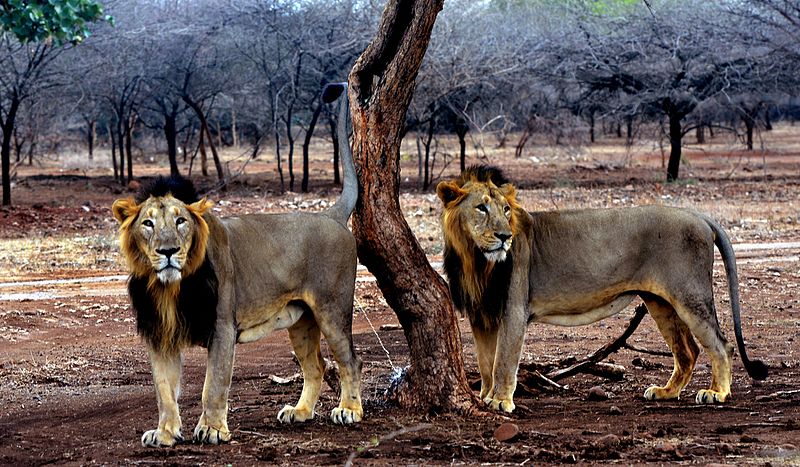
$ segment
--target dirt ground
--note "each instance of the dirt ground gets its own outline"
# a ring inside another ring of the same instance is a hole
[[[696,406],[693,395],[710,383],[710,364],[702,354],[693,378],[679,401],[646,402],[641,395],[647,386],[665,383],[672,370],[672,358],[625,349],[609,358],[626,369],[621,381],[585,374],[559,380],[565,389],[520,388],[514,415],[476,417],[418,413],[389,406],[382,398],[395,373],[409,363],[404,335],[366,269],[359,269],[354,316],[354,340],[363,362],[365,421],[353,427],[334,426],[326,416],[336,404],[336,393],[324,386],[315,421],[290,427],[277,423],[276,412],[299,397],[301,383],[285,331],[238,347],[228,415],[234,441],[221,447],[186,443],[170,449],[141,448],[141,434],[157,425],[157,409],[145,350],[137,335],[125,288],[126,272],[118,254],[110,203],[131,192],[112,181],[101,154],[90,164],[79,154],[63,154],[36,167],[21,166],[12,191],[14,207],[0,209],[0,465],[70,464],[281,465],[402,465],[486,464],[549,465],[572,463],[781,465],[800,463],[800,299],[798,295],[800,231],[800,129],[784,126],[764,135],[763,149],[746,154],[735,140],[720,137],[711,144],[687,147],[679,183],[662,184],[661,152],[653,142],[626,148],[610,138],[590,146],[538,146],[528,148],[523,159],[513,159],[513,148],[487,150],[483,159],[472,154],[468,163],[487,162],[502,166],[520,188],[520,200],[529,210],[660,204],[694,207],[717,218],[729,232],[736,247],[743,305],[743,328],[751,358],[763,359],[772,369],[766,382],[751,381],[736,356],[731,401],[721,406]],[[311,194],[281,193],[270,157],[251,162],[228,190],[209,192],[219,216],[258,211],[321,210],[336,197],[325,147],[320,142],[311,172]],[[586,355],[622,332],[633,313],[632,306],[617,316],[578,329],[532,324],[527,331],[522,363],[544,365]],[[440,206],[433,191],[417,190],[415,149],[411,143],[403,152],[401,208],[435,268],[441,263]],[[181,403],[185,434],[190,434],[198,418],[205,362],[202,348],[186,352]],[[718,314],[727,338],[733,340],[727,285],[719,263],[714,270]],[[664,351],[666,345],[648,316],[628,342],[637,348]],[[468,377],[478,385],[474,346],[467,322],[460,321]],[[138,177],[167,172],[165,165],[141,159],[134,168]],[[508,421],[517,425],[520,433],[509,441],[497,441],[494,430]],[[202,189],[213,188],[213,177],[195,177]],[[450,163],[442,176],[455,175],[458,163]],[[594,401],[598,388],[608,398]]]

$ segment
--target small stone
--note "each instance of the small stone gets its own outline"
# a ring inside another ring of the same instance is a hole
[[[590,389],[587,395],[587,400],[592,401],[604,401],[609,399],[609,395],[599,386],[595,386]]]
[[[502,442],[508,442],[512,441],[518,437],[520,433],[519,427],[513,423],[508,422],[502,424],[495,429],[494,433],[494,437],[497,441]]]
[[[596,445],[600,446],[611,447],[617,447],[620,443],[620,438],[613,434],[608,434],[601,437],[596,440]]]
[[[616,406],[611,406],[609,409],[608,413],[611,415],[623,415],[623,410]]]
[[[677,449],[676,448],[673,444],[666,442],[662,442],[664,443],[660,443],[655,446],[655,450],[659,452],[668,454],[672,454],[676,453]]]

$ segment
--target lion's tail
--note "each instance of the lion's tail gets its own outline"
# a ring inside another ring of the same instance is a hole
[[[750,360],[747,355],[742,332],[740,314],[740,304],[738,280],[735,257],[732,245],[728,236],[719,224],[714,220],[707,216],[703,215],[703,219],[708,223],[715,235],[715,244],[719,250],[722,257],[726,272],[729,289],[734,328],[737,345],[742,361],[746,370],[751,377],[756,380],[762,380],[766,378],[768,374],[768,366],[760,360]]]
[[[352,152],[350,145],[347,125],[350,119],[349,104],[347,93],[347,82],[331,83],[326,85],[322,93],[323,102],[330,103],[340,97],[340,105],[337,126],[338,141],[343,170],[343,185],[340,197],[328,211],[328,215],[344,225],[355,208],[358,196],[358,180],[356,175]]]

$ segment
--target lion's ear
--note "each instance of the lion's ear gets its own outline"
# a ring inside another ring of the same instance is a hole
[[[117,199],[112,205],[112,213],[119,223],[123,223],[127,219],[138,214],[140,208],[132,197],[124,199]]]
[[[516,200],[516,190],[514,186],[510,183],[505,183],[499,187],[501,193],[509,200]]]
[[[189,205],[188,204],[188,208],[199,217],[202,217],[208,209],[209,209],[213,206],[213,202],[210,201],[205,197],[200,200],[196,202]]]
[[[440,182],[437,186],[437,194],[444,204],[447,205],[465,195],[466,191],[462,190],[455,182]]]

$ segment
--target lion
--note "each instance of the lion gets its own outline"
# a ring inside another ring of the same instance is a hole
[[[727,275],[736,340],[743,364],[752,379],[765,379],[769,370],[762,361],[748,359],[742,335],[736,264],[730,240],[719,224],[706,215],[685,209],[660,206],[543,212],[527,212],[518,204],[515,188],[496,167],[474,166],[464,171],[458,179],[438,183],[437,194],[443,204],[444,268],[455,307],[468,316],[475,341],[481,381],[480,397],[494,410],[513,412],[517,372],[527,323],[536,322],[570,326],[589,324],[616,314],[638,296],[643,300],[674,356],[674,370],[666,385],[649,387],[643,394],[647,400],[678,398],[690,378],[699,353],[695,337],[708,354],[712,365],[711,388],[698,391],[695,401],[700,404],[723,403],[730,395],[733,349],[720,330],[713,301],[712,272],[715,244],[721,253]]]
[[[115,200],[112,209],[119,226],[121,251],[130,269],[128,291],[137,319],[137,330],[147,345],[156,392],[159,416],[158,428],[145,432],[140,441],[146,447],[170,447],[183,440],[178,400],[181,371],[181,351],[196,344],[208,348],[208,363],[202,394],[202,413],[192,435],[195,442],[217,444],[231,440],[227,417],[235,344],[255,341],[277,330],[287,329],[293,349],[303,370],[303,389],[297,405],[283,407],[276,417],[283,423],[303,422],[314,418],[325,366],[320,349],[320,334],[324,335],[340,368],[341,399],[330,415],[335,424],[359,423],[363,416],[360,389],[361,362],[354,350],[352,335],[352,311],[357,260],[355,239],[346,226],[357,199],[358,188],[346,125],[349,116],[346,92],[340,107],[339,142],[343,160],[344,178],[342,195],[326,213],[251,214],[220,219],[211,212],[208,199],[199,199],[189,181],[179,178],[160,178],[137,198]],[[347,89],[345,84],[331,85],[323,95],[330,102]]]

